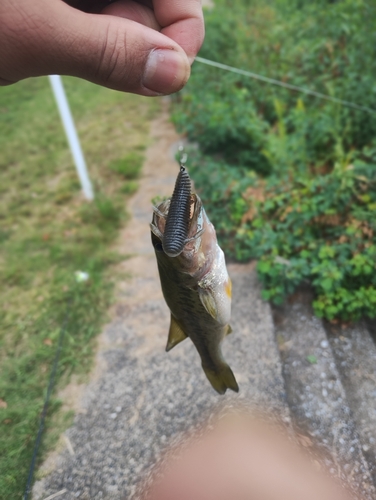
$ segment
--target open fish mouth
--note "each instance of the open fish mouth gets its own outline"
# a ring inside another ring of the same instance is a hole
[[[165,242],[166,226],[171,203],[171,199],[167,199],[154,208],[152,223],[150,224],[151,230],[152,243],[155,251],[163,261],[167,263],[166,258],[176,265],[182,273],[188,273],[198,279],[203,277],[209,269],[215,256],[214,250],[216,243],[215,231],[213,226],[208,219],[200,197],[196,194],[191,194],[189,198],[189,212],[188,227],[178,251],[173,253],[167,253],[165,249]]]

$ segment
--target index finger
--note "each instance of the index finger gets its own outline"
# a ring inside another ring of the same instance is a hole
[[[162,28],[161,32],[165,35],[172,39],[180,45],[186,53],[191,63],[197,54],[203,42],[205,33],[203,13],[200,0],[154,0],[153,5],[156,19]]]

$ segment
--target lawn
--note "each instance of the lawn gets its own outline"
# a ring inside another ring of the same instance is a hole
[[[95,201],[91,203],[84,200],[52,94],[47,78],[36,78],[0,89],[0,400],[0,500],[21,498],[24,490],[41,412],[62,323],[68,311],[68,323],[57,374],[57,388],[62,389],[73,374],[84,379],[92,366],[95,337],[106,319],[106,312],[111,302],[113,285],[118,276],[113,269],[120,260],[126,258],[126,248],[121,255],[115,253],[113,242],[127,218],[126,198],[137,189],[137,178],[149,139],[149,122],[158,107],[158,101],[112,91],[72,78],[64,78],[64,83],[76,123],[96,195]],[[55,392],[49,409],[39,462],[72,420],[72,413],[62,411]],[[89,281],[76,283],[75,272],[79,270],[89,273]]]

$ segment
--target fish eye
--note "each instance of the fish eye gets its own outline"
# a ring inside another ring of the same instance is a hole
[[[157,243],[154,247],[157,252],[163,252],[163,248],[161,243]]]

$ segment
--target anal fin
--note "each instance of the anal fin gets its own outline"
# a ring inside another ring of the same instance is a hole
[[[187,336],[177,321],[171,313],[171,319],[169,331],[167,344],[166,347],[166,352],[170,351],[171,349],[184,340]]]

